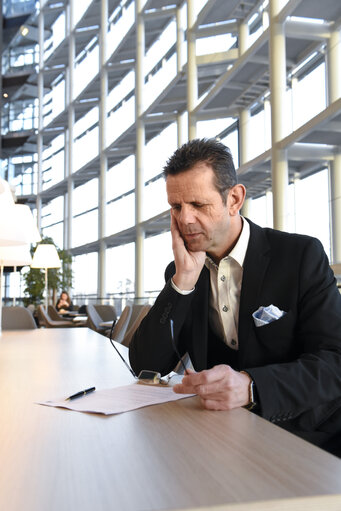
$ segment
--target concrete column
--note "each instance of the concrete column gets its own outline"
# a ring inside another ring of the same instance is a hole
[[[245,164],[248,160],[249,135],[250,111],[246,108],[240,110],[239,115],[239,128],[238,132],[239,142],[239,166]]]
[[[182,69],[183,45],[185,36],[184,34],[184,30],[181,17],[181,11],[180,7],[177,7],[176,12],[176,47],[177,69],[177,73],[180,73]]]
[[[177,121],[177,147],[180,147],[184,142],[185,144],[184,133],[184,120],[183,115],[179,113],[178,115],[177,113],[176,123]]]
[[[249,133],[249,127],[250,113],[249,109],[242,109],[239,113],[239,127],[238,131],[239,143],[239,167],[248,161]],[[247,198],[244,203],[241,212],[242,215],[249,218],[251,213],[251,199]]]
[[[270,189],[268,189],[265,194],[266,202],[266,225],[269,227],[273,227],[273,202],[272,193]]]
[[[337,153],[329,165],[329,189],[330,211],[331,255],[332,264],[341,263],[341,153]],[[341,35],[340,30],[333,30],[327,44],[327,99],[329,105],[337,100],[341,95]]]
[[[67,219],[67,238],[66,249],[70,249],[72,246],[72,233],[73,211],[72,205],[73,189],[73,181],[72,177],[74,166],[74,132],[75,116],[73,100],[74,96],[73,88],[74,82],[74,77],[75,57],[76,49],[73,17],[74,7],[74,0],[70,0],[66,13],[67,17],[69,41],[68,54],[68,86],[67,90],[68,104],[68,144],[67,151],[68,155],[67,160],[67,210],[68,214]]]
[[[271,107],[269,99],[265,99],[264,102],[264,150],[266,150],[271,147]]]
[[[39,61],[38,84],[38,124],[37,147],[37,195],[36,199],[37,221],[38,230],[41,231],[42,205],[41,195],[42,189],[43,156],[43,108],[44,86],[43,68],[44,66],[44,14],[41,6],[38,19],[39,41]]]
[[[341,263],[341,153],[335,154],[334,160],[330,162],[329,169],[329,185],[330,207],[330,218],[331,240],[331,263],[334,264]]]
[[[249,36],[248,26],[246,22],[241,21],[238,28],[238,46],[239,56],[240,56],[247,50],[248,46],[248,34]]]
[[[98,264],[98,296],[106,298],[106,245],[104,239],[106,235],[106,179],[108,168],[108,160],[106,152],[106,130],[107,108],[108,84],[108,72],[106,67],[107,51],[106,47],[108,16],[108,0],[101,0],[101,19],[99,43],[100,79],[100,93],[99,116],[99,147],[100,161],[98,209],[98,231],[99,241]]]
[[[335,101],[340,97],[341,93],[341,75],[340,77],[341,69],[341,34],[340,29],[331,32],[330,38],[327,43],[327,88],[327,93],[328,95],[327,100],[328,104],[329,104]]]
[[[187,0],[187,99],[188,121],[188,139],[191,140],[196,137],[196,120],[193,111],[196,105],[198,93],[197,92],[198,87],[197,80],[196,50],[196,42],[195,29],[194,27],[196,18],[194,12],[194,0]]]
[[[136,45],[135,74],[135,110],[136,132],[135,176],[135,220],[136,230],[135,253],[135,297],[142,297],[144,294],[144,231],[141,224],[143,217],[143,202],[144,180],[143,164],[144,162],[145,130],[144,122],[142,117],[143,113],[144,65],[145,44],[144,23],[142,8],[142,0],[135,0]]]
[[[296,77],[292,77],[291,82],[291,125],[292,123],[291,130],[294,131],[296,127],[296,125],[295,112],[296,110],[295,93],[295,89],[296,89],[298,84],[298,80]]]
[[[68,246],[68,195],[67,190],[63,197],[63,212],[64,210],[63,219],[63,249],[67,250]],[[69,145],[68,140],[69,134],[66,126],[64,133],[64,179],[67,180],[68,178],[68,160],[69,156],[68,153]],[[65,80],[64,100],[66,107],[69,103],[69,70],[67,66],[64,76]],[[69,34],[69,17],[67,14],[65,17],[65,34]]]
[[[274,228],[281,230],[286,230],[287,220],[288,201],[287,197],[288,193],[288,166],[286,150],[280,149],[277,144],[284,136],[284,117],[286,82],[286,63],[285,40],[284,24],[276,22],[276,16],[280,9],[281,0],[270,0],[269,4],[270,16],[270,38],[269,42],[270,50],[270,80],[271,102],[271,128],[272,150],[272,181],[273,203],[273,222]]]

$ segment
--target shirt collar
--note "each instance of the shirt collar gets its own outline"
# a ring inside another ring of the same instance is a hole
[[[238,240],[236,244],[231,251],[223,260],[227,260],[229,258],[233,258],[242,268],[243,265],[247,249],[250,236],[250,226],[248,222],[241,216],[243,227],[242,225],[242,230]],[[211,265],[217,266],[207,254],[205,264],[208,268]]]

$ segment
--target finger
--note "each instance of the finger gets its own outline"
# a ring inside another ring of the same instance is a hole
[[[182,394],[196,394],[195,388],[192,386],[186,386],[182,384],[177,384],[173,386],[173,390],[175,393]]]
[[[230,366],[224,365],[218,365],[210,369],[201,371],[196,373],[189,374],[185,376],[181,382],[185,385],[197,386],[200,385],[206,386],[220,381],[229,377],[229,374],[233,371]]]

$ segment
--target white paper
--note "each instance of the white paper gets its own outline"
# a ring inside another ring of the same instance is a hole
[[[107,415],[116,414],[129,411],[143,407],[177,400],[192,396],[192,394],[176,394],[173,390],[171,386],[167,386],[145,385],[134,383],[129,385],[107,389],[97,390],[89,394],[67,402],[65,398],[56,400],[43,401],[36,403],[43,405],[55,407],[60,407],[82,412],[89,412]]]

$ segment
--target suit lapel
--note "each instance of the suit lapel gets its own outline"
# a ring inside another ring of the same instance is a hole
[[[264,230],[248,220],[250,224],[250,237],[243,267],[243,276],[240,300],[238,332],[239,348],[239,366],[243,367],[249,340],[251,334],[250,329],[253,324],[252,314],[259,306],[258,300],[265,274],[270,260],[269,251],[269,245]]]

